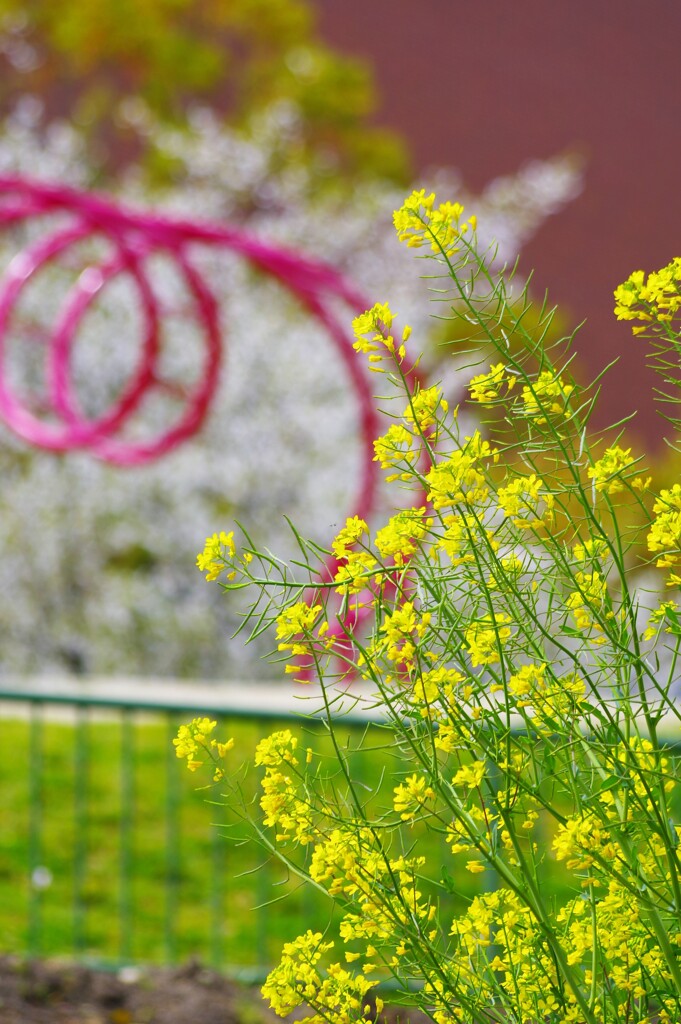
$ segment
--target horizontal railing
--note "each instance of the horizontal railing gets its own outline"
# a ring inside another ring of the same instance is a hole
[[[221,736],[237,735],[244,750],[234,750],[234,765],[251,758],[256,742],[279,722],[289,727],[305,713],[307,729],[315,729],[315,712],[320,706],[319,692],[306,687],[298,698],[281,684],[251,683],[221,685],[102,679],[79,683],[61,680],[18,682],[0,689],[0,742],[5,753],[0,774],[0,950],[32,955],[71,954],[81,959],[119,963],[158,961],[172,963],[193,955],[235,975],[260,976],[309,911],[312,894],[299,889],[272,914],[267,908],[291,886],[275,863],[257,845],[226,841],[224,832],[239,833],[239,807],[228,805],[220,790],[195,793],[211,776],[191,775],[175,756],[172,740],[180,723],[200,714],[216,719]],[[347,728],[362,727],[377,715],[349,699],[345,708]],[[239,781],[244,802],[257,806],[254,779]],[[287,919],[280,921],[279,908],[286,906]]]
[[[256,843],[245,841],[244,813],[258,811],[257,778],[238,767],[250,760],[258,740],[274,728],[296,726],[317,734],[317,744],[327,743],[321,691],[301,685],[293,696],[288,685],[248,682],[225,685],[144,680],[91,679],[79,684],[69,680],[5,681],[0,696],[0,951],[29,955],[70,955],[83,960],[119,964],[155,962],[173,963],[193,956],[237,977],[258,978],[276,961],[282,943],[317,921],[329,921],[330,908],[316,892],[285,876],[282,867]],[[175,756],[172,740],[180,724],[197,715],[214,717],[221,737],[235,736],[233,792],[241,794],[236,802],[223,786],[206,787],[210,775],[190,774]],[[348,732],[381,726],[381,711],[355,687],[333,705],[344,713],[343,726]],[[400,754],[388,742],[370,756],[382,759],[379,772],[360,750],[355,755],[356,776],[385,774],[389,794]],[[679,746],[678,720],[672,716],[659,727],[672,748]],[[470,879],[471,884],[495,885],[494,878]]]

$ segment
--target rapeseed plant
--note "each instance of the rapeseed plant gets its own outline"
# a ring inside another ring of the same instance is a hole
[[[671,588],[681,583],[681,485],[653,493],[650,480],[632,475],[641,460],[614,435],[591,428],[595,389],[579,385],[570,372],[570,337],[549,349],[543,341],[552,313],[542,312],[538,337],[524,328],[528,293],[516,294],[476,241],[475,218],[423,191],[413,193],[394,217],[399,239],[426,259],[442,310],[470,324],[495,352],[490,368],[481,370],[475,349],[459,342],[473,369],[467,410],[449,410],[438,388],[413,386],[406,328],[396,333],[397,314],[382,302],[355,321],[358,349],[400,398],[403,413],[376,442],[376,457],[401,491],[400,507],[378,528],[354,516],[331,543],[336,565],[325,577],[316,547],[297,537],[302,557],[291,567],[225,533],[210,538],[200,566],[226,589],[253,587],[253,633],[273,624],[289,673],[318,681],[337,762],[331,772],[312,749],[298,757],[298,738],[288,729],[259,744],[254,763],[264,768],[262,840],[296,871],[327,892],[341,912],[337,939],[312,929],[288,943],[262,991],[282,1016],[304,1005],[309,1023],[362,1021],[381,1006],[371,989],[391,979],[398,1002],[419,1007],[437,1024],[674,1024],[681,1020],[681,838],[672,754],[663,739],[670,720],[677,736],[681,714],[674,700],[681,628],[675,599],[647,610],[636,576],[637,535],[620,525],[631,506],[637,508],[652,557]],[[675,380],[670,358],[680,353],[681,260],[654,275],[635,274],[617,290],[617,313],[651,336],[667,382]],[[403,766],[387,799],[372,779],[358,779],[340,738],[339,684],[380,711]],[[453,909],[449,899],[465,873],[495,879],[491,886]],[[567,894],[549,890],[548,880],[556,863],[565,870]],[[470,409],[481,415],[492,406],[496,413],[487,426],[471,427]],[[514,323],[513,347],[498,324]],[[423,837],[441,835],[438,856]]]

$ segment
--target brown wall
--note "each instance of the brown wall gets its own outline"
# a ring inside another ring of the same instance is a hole
[[[523,254],[523,269],[536,268],[535,282],[576,321],[589,318],[576,343],[581,360],[593,373],[618,355],[622,360],[610,373],[607,389],[607,421],[640,409],[633,431],[650,442],[659,441],[664,426],[654,412],[651,390],[656,378],[644,368],[644,347],[612,314],[612,290],[634,269],[656,269],[681,252],[680,222],[681,120],[681,5],[675,0],[467,0],[317,0],[322,35],[335,47],[373,59],[382,100],[378,119],[407,135],[420,170],[432,165],[457,166],[469,187],[478,188],[499,174],[512,172],[527,160],[577,148],[587,160],[583,195],[547,224]]]

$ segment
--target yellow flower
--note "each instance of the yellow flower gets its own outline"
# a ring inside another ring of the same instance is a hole
[[[512,519],[515,526],[522,529],[536,529],[550,524],[553,520],[554,497],[551,493],[545,491],[543,481],[534,474],[527,476],[517,476],[507,485],[499,488],[497,494],[499,506],[507,517]]]
[[[435,209],[435,193],[428,194],[422,189],[411,194],[394,214],[393,219],[399,240],[411,247],[418,248],[428,242],[433,252],[438,253],[442,251],[452,253],[457,251],[455,243],[470,230],[474,230],[476,226],[476,217],[471,217],[468,222],[460,221],[465,210],[459,203],[443,202]]]
[[[177,736],[172,740],[178,758],[187,760],[187,768],[193,772],[202,767],[204,763],[200,758],[207,754],[215,761],[214,750],[221,759],[235,745],[232,738],[223,743],[211,737],[218,723],[206,717],[197,717],[190,722],[179,727]],[[218,781],[224,776],[221,767],[215,767],[213,781]]]
[[[298,765],[294,752],[298,744],[298,739],[288,729],[275,732],[264,738],[257,745],[255,755],[255,764],[260,766],[273,767],[278,767],[283,764]]]
[[[200,571],[206,572],[206,581],[215,580],[224,570],[228,559],[234,558],[236,552],[233,531],[226,533],[222,531],[207,538],[203,552],[198,555],[196,564]],[[235,578],[237,572],[233,571],[226,577],[231,580]]]
[[[277,628],[276,637],[280,639],[306,633],[311,630],[321,610],[321,605],[310,606],[306,602],[300,601],[284,609],[276,619]]]
[[[460,516],[450,515],[443,518],[444,531],[437,538],[433,547],[433,552],[440,550],[444,551],[454,565],[460,564],[462,560],[460,556],[468,538],[465,519]]]
[[[608,545],[606,541],[600,538],[586,540],[584,543],[577,543],[573,548],[573,555],[577,561],[583,562],[600,559],[607,550]]]
[[[651,526],[647,539],[648,550],[652,553],[663,552],[662,556],[656,562],[657,566],[673,568],[677,566],[681,560],[681,485],[676,484],[670,489],[663,489],[653,506],[653,512],[656,517]]]
[[[395,813],[399,814],[403,821],[413,820],[419,810],[423,808],[427,802],[435,798],[435,794],[432,788],[428,786],[427,781],[424,777],[414,774],[394,788],[393,806]]]
[[[359,517],[355,516],[347,519],[344,527],[338,534],[332,543],[332,549],[335,556],[340,559],[348,556],[351,552],[352,547],[369,531],[367,523]]]
[[[452,779],[452,785],[463,785],[472,788],[478,788],[481,784],[485,775],[485,763],[482,761],[475,761],[471,764],[462,766],[456,773]]]
[[[502,386],[506,386],[507,392],[513,388],[516,382],[515,376],[507,374],[507,368],[502,362],[491,366],[489,372],[473,377],[469,384],[469,392],[471,400],[483,405],[491,405],[500,399]]]
[[[521,396],[524,404],[524,411],[526,416],[535,419],[538,424],[546,424],[548,415],[558,416],[562,415],[569,416],[568,402],[574,386],[565,382],[552,371],[542,371],[534,383],[523,387]]]
[[[453,694],[456,687],[463,682],[465,677],[456,670],[442,666],[436,669],[428,670],[416,676],[413,682],[413,697],[414,703],[419,710],[421,717],[428,717],[434,705],[442,705],[446,707]]]
[[[405,409],[403,415],[406,421],[418,427],[419,432],[423,433],[436,422],[438,410],[446,414],[448,410],[448,403],[442,396],[441,388],[434,386],[429,388],[416,391],[411,397],[410,402]]]
[[[469,624],[464,631],[464,635],[473,667],[496,664],[500,662],[501,658],[500,650],[511,635],[511,630],[507,624],[511,621],[510,616],[503,614],[496,614],[492,616],[486,616]]]
[[[395,565],[402,566],[416,552],[419,543],[432,523],[431,519],[425,519],[425,507],[403,510],[394,515],[385,526],[377,531],[375,539],[375,546],[383,559],[393,557]]]
[[[544,679],[546,668],[546,664],[530,664],[522,666],[520,670],[509,678],[508,685],[508,690],[514,697],[521,698],[529,696],[533,691],[544,687]]]
[[[289,652],[293,658],[310,657],[316,649],[328,650],[329,639],[327,635],[329,628],[328,621],[321,616],[322,606],[318,604],[312,606],[303,601],[299,601],[282,610],[276,620],[276,638],[280,641],[277,648],[281,652]],[[287,664],[285,671],[289,673],[300,672],[300,666],[295,664]]]
[[[403,204],[393,215],[393,221],[400,241],[405,241],[411,247],[420,247],[423,242],[422,236],[424,228],[424,224],[429,216],[435,200],[435,193],[426,194],[425,189],[413,192],[405,200]]]
[[[681,306],[681,257],[676,257],[666,266],[655,272],[651,272],[646,279],[645,274],[642,270],[634,271],[628,279],[615,290],[615,313],[618,320],[637,320],[644,323],[663,324],[670,322]],[[634,333],[640,333],[645,328],[634,328]]]
[[[352,326],[356,340],[353,347],[358,351],[367,352],[375,352],[380,345],[385,345],[391,327],[394,320],[394,315],[387,303],[375,303],[373,307],[353,319]]]
[[[634,464],[634,460],[630,458],[631,448],[625,450],[618,446],[614,446],[607,449],[601,459],[588,469],[587,474],[589,478],[594,480],[594,484],[596,491],[614,494],[624,489],[624,485],[618,477],[623,471]]]
[[[386,635],[386,656],[389,661],[406,663],[414,660],[418,640],[422,639],[431,620],[431,613],[419,614],[411,601],[405,601],[402,605],[397,607],[392,615],[387,615],[380,631]]]
[[[381,363],[385,355],[389,354],[400,361],[406,356],[404,344],[411,333],[411,328],[405,326],[401,343],[396,350],[394,338],[390,332],[394,319],[394,315],[387,303],[376,303],[373,307],[354,319],[352,324],[355,337],[354,350],[368,355],[370,368],[379,372],[384,372],[377,364]]]
[[[418,453],[413,447],[416,439],[413,434],[403,424],[392,424],[386,433],[373,442],[374,452],[374,461],[378,461],[383,469],[392,469],[402,462],[410,466],[414,463]],[[388,483],[400,478],[408,481],[413,477],[408,471],[387,476]]]
[[[672,600],[661,603],[651,614],[649,619],[648,626],[643,635],[645,640],[650,640],[657,636],[663,622],[667,619],[673,624],[667,627],[666,632],[674,632],[674,625],[678,630],[678,603]]]
[[[567,598],[566,605],[571,611],[575,620],[577,628],[583,631],[587,631],[592,628],[602,633],[602,626],[594,620],[592,612],[602,610],[607,594],[607,582],[599,572],[585,573],[580,571],[576,573],[575,579],[580,589],[571,593]],[[594,642],[599,643],[604,642],[604,637],[595,638]],[[606,613],[606,617],[611,617],[611,613]]]
[[[553,841],[552,846],[558,860],[565,860],[568,869],[584,870],[590,868],[598,858],[613,860],[617,854],[617,848],[610,840],[609,832],[593,813],[586,811],[577,816],[566,819],[565,823],[560,825]]]
[[[427,498],[436,510],[445,507],[457,504],[484,502],[489,495],[489,487],[480,466],[481,462],[498,461],[498,451],[490,446],[488,442],[483,440],[477,430],[471,437],[466,437],[461,448],[451,454],[447,460],[435,464],[428,472],[425,477],[428,488]]]
[[[371,553],[366,551],[351,552],[343,565],[339,566],[334,575],[334,582],[339,583],[335,590],[341,594],[357,594],[362,592],[366,587],[370,579],[375,575],[373,571],[378,565],[377,561]]]

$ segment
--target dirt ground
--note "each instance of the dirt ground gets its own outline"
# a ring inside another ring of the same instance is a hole
[[[0,957],[0,1024],[272,1024],[281,1021],[264,1004],[257,990],[236,985],[219,974],[196,963],[173,969],[126,970],[117,974],[61,962],[23,961],[10,957]],[[388,1009],[379,1024],[422,1024],[428,1020],[424,1015]]]

